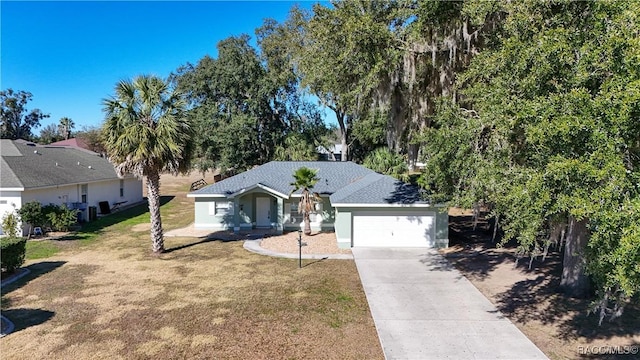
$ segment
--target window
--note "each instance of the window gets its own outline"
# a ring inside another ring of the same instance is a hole
[[[87,203],[87,202],[88,184],[85,184],[81,185],[81,202],[83,203]]]
[[[230,202],[210,202],[209,205],[209,215],[221,216],[229,214],[231,211],[232,206]]]
[[[299,202],[297,201],[293,201],[295,202],[291,202],[290,211],[290,222],[295,224],[296,223],[301,223],[303,220],[303,215],[298,213]]]
[[[120,197],[124,197],[124,180],[121,179],[120,182]]]
[[[0,205],[3,205],[8,203],[7,200],[0,200]]]

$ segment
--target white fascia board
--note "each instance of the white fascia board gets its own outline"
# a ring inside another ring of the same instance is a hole
[[[23,191],[25,190],[24,187],[20,187],[22,188],[0,188],[0,191]]]
[[[115,181],[124,180],[122,179],[117,177],[115,178],[103,179],[88,181],[77,182],[61,184],[50,185],[35,187],[30,187],[25,190],[27,190],[31,191],[32,190],[41,190],[71,186],[77,185],[94,184],[104,182],[111,182]]]
[[[336,207],[355,207],[362,208],[360,207],[369,208],[418,208],[441,207],[446,207],[445,205],[439,204],[434,205],[430,204],[425,204],[421,203],[417,204],[381,204],[377,203],[371,204],[363,203],[357,204],[359,203],[332,203],[331,206]]]
[[[188,193],[187,196],[189,198],[226,198],[228,197],[222,194],[200,194]]]
[[[282,193],[259,183],[258,183],[248,187],[240,190],[234,193],[229,195],[229,198],[233,198],[256,188],[259,188],[266,191],[267,192],[282,198],[284,199],[288,199],[290,195],[284,194]]]

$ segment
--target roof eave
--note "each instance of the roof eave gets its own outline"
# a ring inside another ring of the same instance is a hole
[[[417,203],[406,204],[394,203],[332,203],[331,205],[334,207],[359,207],[382,208],[394,207],[397,208],[407,207],[416,208],[443,208],[448,206],[441,204]]]
[[[255,184],[237,191],[229,195],[228,194],[228,198],[234,198],[247,192],[257,188],[261,189],[267,192],[282,198],[285,199],[289,199],[289,195],[278,191],[274,189],[264,185],[260,183],[256,183],[258,184]]]
[[[25,190],[24,187],[8,187],[6,188],[2,187],[1,189],[0,187],[0,191],[23,191]]]
[[[227,198],[227,196],[223,194],[218,194],[198,193],[188,193],[187,196],[189,198]]]

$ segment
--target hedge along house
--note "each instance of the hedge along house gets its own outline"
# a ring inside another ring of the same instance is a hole
[[[195,228],[222,230],[274,229],[279,233],[299,230],[304,226],[302,216],[297,209],[302,190],[292,193],[293,172],[302,166],[317,170],[318,181],[311,191],[320,194],[321,201],[316,205],[315,212],[310,215],[312,231],[335,230],[338,246],[344,248],[365,246],[380,247],[448,247],[448,213],[445,206],[428,204],[422,199],[418,188],[351,162],[281,162],[273,161],[190,193],[187,196],[195,199]]]
[[[52,204],[62,205],[79,210],[80,220],[89,220],[89,207],[96,207],[97,212],[99,202],[107,201],[111,205],[118,203],[135,204],[143,201],[142,181],[132,177],[118,178],[113,166],[109,161],[90,151],[76,148],[38,145],[22,140],[4,140],[0,141],[0,218],[7,213],[18,209],[28,202],[37,201],[44,205]]]

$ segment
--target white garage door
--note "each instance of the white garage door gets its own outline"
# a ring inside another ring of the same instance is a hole
[[[433,247],[435,242],[435,213],[426,213],[422,212],[417,214],[401,213],[357,214],[353,214],[353,247]]]

